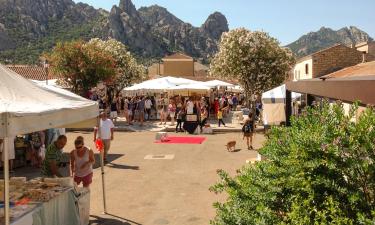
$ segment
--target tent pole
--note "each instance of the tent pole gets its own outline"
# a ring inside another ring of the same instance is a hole
[[[8,116],[6,113],[5,120],[5,128],[6,130],[5,135],[6,133],[3,143],[4,149],[3,147],[4,161],[4,169],[3,167],[4,173],[4,199],[5,203],[4,207],[5,225],[10,225],[10,209],[9,205],[10,205],[9,185],[9,148],[9,141],[10,141],[8,137]]]
[[[107,214],[106,200],[105,187],[105,180],[104,173],[105,175],[104,168],[104,148],[100,153],[101,168],[102,180],[103,199],[103,210],[104,208],[103,214]]]
[[[103,203],[103,214],[107,214],[106,200],[105,185],[105,179],[104,162],[104,150],[105,152],[104,148],[101,152],[100,150],[100,163],[101,167],[102,185]],[[101,118],[99,117],[98,116],[97,124],[98,130],[98,134],[100,138],[101,131],[100,122]]]

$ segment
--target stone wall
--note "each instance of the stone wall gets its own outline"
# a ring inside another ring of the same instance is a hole
[[[371,42],[370,44],[369,42],[368,49],[368,55],[366,56],[366,60],[367,62],[371,61],[375,61],[375,42]]]
[[[346,67],[352,66],[362,62],[362,53],[353,48],[348,47],[343,45],[338,45],[322,51],[314,54],[312,57],[313,61],[313,78],[315,78],[323,76]]]
[[[194,61],[192,60],[190,61],[164,61],[164,74],[162,75],[169,76],[174,76],[181,77],[194,76]]]
[[[158,75],[163,75],[164,73],[164,65],[161,63],[156,63],[152,64],[149,68],[148,66],[148,74],[150,78],[155,76]]]
[[[367,42],[356,45],[357,50],[362,52],[366,52],[367,53],[365,57],[365,61],[367,62],[371,61],[375,61],[375,42]]]

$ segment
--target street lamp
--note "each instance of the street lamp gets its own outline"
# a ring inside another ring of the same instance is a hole
[[[49,73],[48,68],[49,67],[47,59],[44,59],[43,62],[43,67],[45,71],[46,75],[46,85],[48,85],[48,71]]]

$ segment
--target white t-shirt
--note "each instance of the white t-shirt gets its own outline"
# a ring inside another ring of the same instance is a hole
[[[146,109],[150,109],[152,105],[152,101],[149,99],[148,98],[145,102],[145,107]]]
[[[14,141],[15,137],[13,137],[8,139],[8,157],[10,160],[15,159],[15,148]],[[1,160],[4,161],[4,156],[3,152],[4,148],[4,143],[0,144],[0,151],[2,156]]]
[[[99,138],[106,140],[111,139],[111,129],[115,128],[113,122],[109,119],[104,120],[104,122],[101,118],[100,123],[100,131]]]
[[[188,101],[187,104],[187,114],[193,114],[194,108],[194,103],[192,101]]]

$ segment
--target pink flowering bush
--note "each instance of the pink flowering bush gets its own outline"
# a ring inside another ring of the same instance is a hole
[[[235,29],[223,34],[219,46],[219,51],[214,57],[211,62],[210,69],[210,74],[213,76],[226,79],[236,79],[242,86],[249,97],[255,94],[260,94],[265,91],[273,88],[279,85],[284,81],[295,61],[294,57],[289,49],[280,46],[278,41],[267,33],[259,31],[250,31],[243,28]]]

